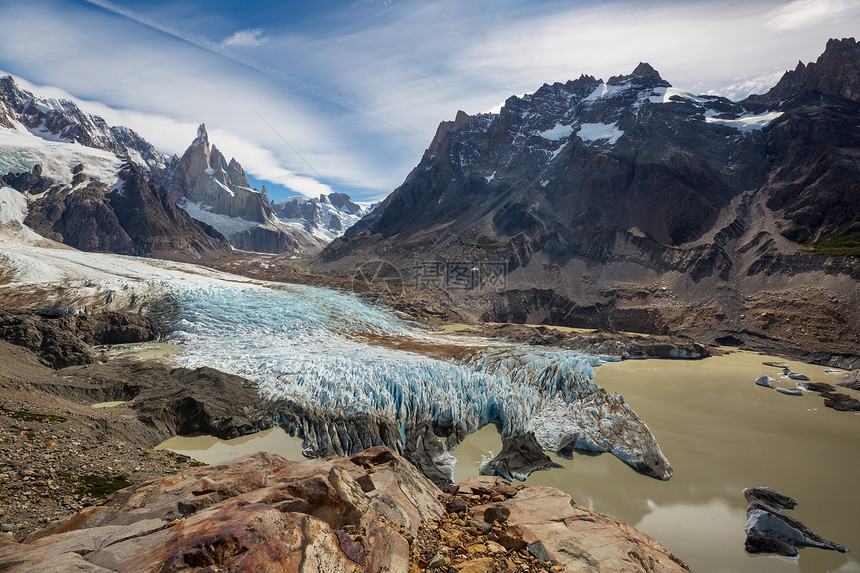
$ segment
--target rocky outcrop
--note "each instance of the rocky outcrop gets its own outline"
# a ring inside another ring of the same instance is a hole
[[[64,570],[119,571],[200,570],[210,567],[247,571],[259,568],[304,571],[407,571],[409,563],[409,546],[404,534],[416,533],[421,522],[440,516],[443,510],[436,497],[440,492],[403,459],[380,447],[351,458],[306,462],[289,462],[279,457],[261,453],[224,464],[203,467],[122,490],[105,503],[53,524],[18,544],[0,544],[0,567],[7,571]]]
[[[772,554],[788,557],[797,557],[799,547],[813,547],[845,553],[845,547],[819,537],[807,528],[804,524],[789,516],[785,515],[784,510],[794,509],[798,501],[783,495],[770,488],[762,487],[744,489],[744,495],[748,502],[747,519],[745,530],[747,536],[745,544],[746,552]]]
[[[154,330],[149,320],[136,314],[115,311],[93,314],[83,314],[54,317],[42,316],[0,309],[0,338],[10,343],[27,348],[35,353],[47,364],[55,368],[61,368],[73,365],[88,364],[94,361],[90,345],[133,343],[151,340],[154,336]]]
[[[790,98],[799,92],[812,90],[825,94],[836,95],[848,100],[860,102],[860,76],[855,65],[860,58],[860,45],[852,38],[845,39],[830,39],[827,43],[825,51],[817,60],[806,65],[799,60],[795,70],[786,72],[777,84],[762,96],[756,95],[750,96],[747,101],[754,102],[779,102]]]
[[[318,572],[404,572],[450,564],[457,572],[493,571],[514,563],[526,563],[535,570],[550,570],[553,563],[573,571],[585,564],[592,570],[659,573],[688,571],[684,564],[651,538],[622,523],[574,504],[567,494],[545,487],[519,489],[498,478],[474,478],[460,485],[455,496],[441,497],[441,492],[405,460],[386,448],[374,447],[349,458],[291,462],[263,452],[221,464],[196,468],[123,489],[102,503],[50,524],[16,544],[0,536],[0,569],[10,573],[44,571],[157,571],[266,570]],[[460,505],[448,504],[460,514],[447,514],[441,500],[458,500]],[[469,514],[476,517],[465,527]]]
[[[586,353],[625,359],[648,358],[671,359],[696,359],[705,358],[711,355],[710,350],[703,345],[683,338],[662,335],[642,336],[621,332],[611,332],[599,330],[590,333],[578,332],[565,332],[551,327],[516,324],[484,325],[480,331],[486,336],[517,340],[536,345],[554,345]]]
[[[89,345],[67,330],[58,325],[54,321],[44,320],[39,317],[23,314],[15,314],[0,310],[0,339],[15,345],[24,347],[34,352],[46,364],[56,368],[61,368],[72,365],[92,363],[93,359]]]
[[[180,159],[171,162],[166,176],[171,196],[192,215],[216,228],[237,248],[258,252],[302,254],[318,252],[324,242],[279,220],[267,195],[252,188],[242,167],[234,158],[228,162],[215,145],[210,145],[205,125],[200,124],[196,137]]]
[[[164,188],[159,185],[139,166],[129,162],[120,172],[121,186],[112,190],[103,183],[94,180],[84,181],[74,187],[56,186],[30,203],[29,211],[24,223],[43,236],[82,250],[134,255],[145,255],[176,260],[205,260],[226,256],[231,252],[230,246],[220,234],[211,227],[195,220],[177,207]]]
[[[551,460],[544,452],[538,443],[533,433],[529,433],[514,435],[504,439],[502,449],[496,457],[481,466],[480,471],[481,475],[498,476],[510,481],[517,479],[523,481],[534,471],[544,471],[563,467]]]
[[[860,390],[860,370],[852,372],[844,374],[840,376],[837,382],[838,385],[855,390]]]

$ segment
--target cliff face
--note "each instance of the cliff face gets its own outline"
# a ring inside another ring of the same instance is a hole
[[[36,190],[42,193],[31,198],[25,224],[43,236],[85,251],[108,252],[184,260],[204,260],[226,256],[232,250],[224,238],[212,228],[193,219],[177,207],[164,188],[152,181],[142,168],[134,164],[127,164],[119,174],[120,181],[113,190],[103,183],[87,178],[83,168],[76,174],[78,183],[71,187],[60,185],[44,189],[43,179],[31,173],[29,178],[23,176],[12,178],[10,185],[21,184],[19,191],[31,193]]]
[[[588,76],[542,87],[533,94],[508,99],[499,114],[458,115],[453,122],[444,122],[418,165],[380,207],[323,250],[313,267],[318,271],[347,273],[363,261],[382,257],[405,270],[428,261],[495,261],[506,265],[505,288],[472,314],[488,320],[548,321],[567,325],[695,334],[719,339],[729,332],[750,331],[736,340],[754,343],[775,337],[792,345],[830,346],[846,353],[845,337],[860,343],[860,328],[845,330],[845,324],[857,324],[860,241],[860,131],[860,104],[856,101],[860,52],[854,39],[831,41],[818,61],[788,73],[770,93],[736,102],[710,95],[696,95],[671,87],[649,64],[641,64],[631,73],[604,81]],[[823,338],[796,330],[784,307],[804,288],[811,293],[797,304],[805,307],[811,298],[834,299],[839,319],[828,319],[820,309],[806,308],[815,321],[821,320]],[[777,320],[752,321],[752,312],[768,314],[776,307]],[[458,291],[445,280],[446,291],[456,299],[480,294]]]

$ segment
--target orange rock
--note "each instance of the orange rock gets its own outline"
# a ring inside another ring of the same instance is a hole
[[[493,560],[492,558],[480,558],[454,565],[453,568],[460,573],[492,573],[494,569]]]

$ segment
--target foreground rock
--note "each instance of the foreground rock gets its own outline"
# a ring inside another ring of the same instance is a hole
[[[748,502],[745,546],[748,553],[774,554],[789,557],[797,557],[799,547],[814,547],[842,552],[846,551],[845,547],[824,539],[811,532],[803,523],[784,514],[783,510],[794,508],[798,504],[795,499],[785,496],[770,488],[758,487],[744,489],[744,495]]]
[[[309,462],[288,462],[278,456],[261,453],[217,466],[206,466],[122,490],[100,506],[91,507],[28,537],[24,543],[0,545],[0,569],[7,571],[128,571],[207,570],[354,571],[407,571],[410,551],[404,534],[417,532],[420,522],[443,515],[437,496],[440,492],[410,464],[386,448],[375,448],[349,459],[340,458]]]
[[[504,571],[525,563],[532,570],[576,570],[584,562],[592,571],[687,571],[686,567],[657,542],[626,525],[576,505],[561,491],[543,487],[519,489],[498,478],[474,478],[458,487],[458,495],[446,497],[411,464],[385,447],[374,447],[350,458],[289,462],[278,456],[260,453],[217,465],[200,467],[118,491],[100,506],[90,507],[27,537],[22,543],[0,541],[0,569],[8,573],[48,571],[210,571],[403,572],[451,565],[454,571]],[[440,500],[459,499],[460,504],[446,504],[459,514],[447,513]],[[467,525],[467,511],[478,517]]]
[[[514,488],[500,478],[478,476],[459,484],[456,495],[468,502],[468,515],[475,521],[492,522],[490,532],[482,538],[475,535],[474,525],[463,534],[441,533],[451,547],[462,547],[467,556],[482,557],[483,552],[494,557],[498,567],[487,571],[525,570],[520,567],[536,561],[547,570],[632,573],[637,572],[688,572],[687,565],[652,538],[621,522],[574,503],[570,496],[554,488],[542,486]]]

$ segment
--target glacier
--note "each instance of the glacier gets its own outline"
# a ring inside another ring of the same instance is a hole
[[[498,424],[504,437],[532,430],[543,448],[561,453],[573,449],[612,453],[639,471],[666,480],[672,471],[652,434],[620,396],[606,392],[591,381],[601,358],[561,349],[537,348],[476,338],[460,339],[469,353],[447,360],[364,342],[372,335],[418,340],[426,344],[451,344],[452,340],[364,302],[356,295],[302,285],[231,286],[186,284],[173,286],[172,295],[179,309],[168,326],[173,341],[186,345],[178,363],[190,368],[208,366],[253,380],[270,400],[288,399],[314,411],[345,419],[362,414],[382,417],[401,428],[424,420],[458,426],[468,434],[490,423]]]
[[[362,416],[382,421],[388,427],[399,428],[399,443],[385,443],[399,451],[405,450],[408,430],[428,421],[436,427],[453,428],[460,438],[490,423],[498,424],[504,437],[532,431],[542,448],[570,457],[574,449],[611,453],[638,471],[665,480],[672,470],[650,431],[620,396],[607,392],[593,383],[594,369],[604,361],[599,357],[556,348],[532,347],[510,342],[472,337],[453,337],[439,334],[364,301],[358,295],[317,287],[257,281],[188,264],[53,248],[0,237],[0,265],[11,270],[12,281],[0,287],[0,293],[22,288],[31,293],[39,288],[73,311],[83,306],[123,308],[137,306],[150,314],[159,331],[185,350],[174,359],[187,368],[207,366],[254,381],[263,397],[300,406],[304,412],[349,424]],[[343,427],[310,430],[299,424],[287,430],[304,438],[307,451],[323,451],[324,442],[339,441],[344,451],[359,445],[353,440],[337,436]],[[453,344],[462,345],[463,352],[448,359],[422,349]],[[384,341],[413,341],[408,352]],[[454,448],[458,439],[447,440],[446,448]]]

